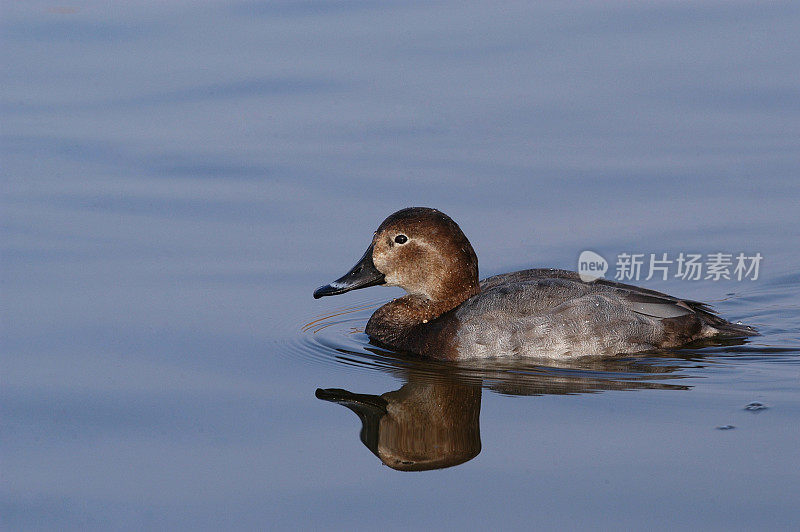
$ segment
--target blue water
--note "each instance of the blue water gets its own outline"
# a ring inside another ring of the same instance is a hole
[[[800,76],[800,9],[795,3],[517,3],[279,2],[2,3],[0,15],[0,119],[2,332],[0,406],[0,518],[5,529],[493,528],[797,529],[800,524],[800,273]],[[762,253],[758,280],[640,280],[636,284],[711,303],[727,318],[757,326],[763,335],[747,343],[563,366],[502,362],[483,368],[424,364],[371,347],[362,329],[373,307],[402,292],[378,287],[315,302],[310,293],[352,267],[383,217],[410,204],[437,207],[457,220],[479,254],[482,276],[529,267],[576,268],[579,253],[589,248],[612,261],[619,253]],[[444,469],[405,473],[388,467],[358,438],[362,423],[352,411],[314,396],[318,387],[376,396],[402,388],[409,399],[430,393],[464,400],[479,418],[479,442],[472,424],[462,434],[472,457]]]

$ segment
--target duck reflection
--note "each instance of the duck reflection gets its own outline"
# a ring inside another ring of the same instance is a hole
[[[686,390],[687,386],[655,381],[682,377],[674,374],[681,366],[660,364],[664,360],[624,359],[598,360],[555,366],[536,366],[525,362],[511,361],[505,362],[491,361],[491,366],[439,364],[420,361],[396,360],[397,364],[386,365],[386,356],[380,356],[381,369],[403,377],[406,382],[400,389],[379,395],[360,394],[340,389],[317,389],[316,398],[344,405],[357,414],[363,424],[360,434],[361,442],[385,464],[396,470],[417,471],[445,468],[461,464],[477,456],[481,449],[479,421],[482,387],[508,395],[528,395],[592,393],[604,390],[661,389]]]
[[[481,448],[479,422],[481,394],[481,384],[462,382],[448,378],[432,380],[417,377],[411,379],[398,390],[385,393],[379,396],[352,393],[342,389],[317,389],[316,398],[342,404],[357,414],[362,421],[361,441],[385,464],[394,469],[408,471],[414,471],[444,468],[460,464],[478,455]]]

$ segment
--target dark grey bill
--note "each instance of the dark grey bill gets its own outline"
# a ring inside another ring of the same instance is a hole
[[[372,258],[373,247],[371,244],[358,263],[346,274],[332,283],[320,287],[314,291],[313,296],[316,300],[321,297],[341,294],[352,290],[386,283],[385,282],[385,276],[375,268]]]

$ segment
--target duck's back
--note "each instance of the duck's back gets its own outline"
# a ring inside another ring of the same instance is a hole
[[[753,328],[730,323],[716,315],[707,305],[694,301],[680,299],[655,291],[601,279],[591,282],[582,282],[576,272],[552,269],[531,269],[491,277],[481,281],[481,292],[441,318],[454,324],[457,358],[508,356],[529,356],[545,358],[556,358],[638,352],[658,348],[678,347],[699,339],[720,336],[740,337],[756,334]]]

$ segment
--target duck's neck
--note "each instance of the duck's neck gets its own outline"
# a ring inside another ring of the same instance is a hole
[[[476,284],[449,298],[434,300],[417,295],[408,295],[393,300],[376,310],[371,317],[367,324],[366,331],[368,335],[390,344],[406,335],[412,327],[430,322],[447,312],[453,309],[480,291],[479,286]]]

